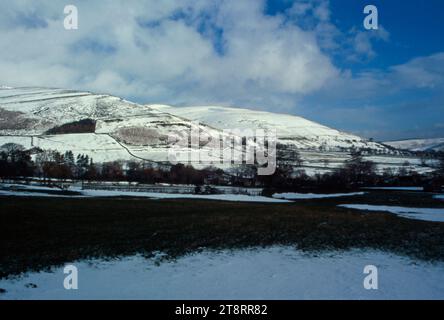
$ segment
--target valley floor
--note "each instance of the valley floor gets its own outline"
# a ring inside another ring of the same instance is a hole
[[[404,218],[377,206],[421,208],[433,209],[434,214],[444,214],[444,203],[439,195],[407,190],[370,190],[346,196],[300,199],[279,203],[217,201],[208,199],[155,199],[125,195],[82,197],[73,196],[57,197],[25,194],[21,196],[0,195],[0,299],[33,299],[48,298],[75,299],[98,298],[140,298],[161,299],[165,298],[286,299],[333,298],[373,299],[399,298],[414,299],[421,298],[444,299],[444,222]],[[63,265],[73,262],[79,269],[79,290],[67,291],[63,288]],[[369,264],[379,267],[380,289],[372,291],[363,289],[363,267]],[[373,206],[374,211],[362,210],[355,205]]]

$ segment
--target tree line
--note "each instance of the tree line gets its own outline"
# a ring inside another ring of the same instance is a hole
[[[172,166],[154,167],[150,164],[134,161],[125,162],[119,161],[96,163],[88,155],[82,154],[75,155],[71,150],[63,153],[53,150],[42,150],[38,148],[26,149],[19,144],[9,143],[0,147],[0,178],[5,179],[36,177],[47,179],[99,181],[125,181],[145,183],[168,183],[201,185],[208,182],[218,184],[223,182],[222,178],[224,174],[222,170],[215,168],[208,168],[199,171],[190,165],[177,164]]]
[[[407,162],[397,170],[386,168],[382,173],[378,173],[375,163],[365,159],[360,151],[353,151],[350,159],[345,162],[343,166],[322,174],[308,175],[302,168],[303,162],[297,150],[293,149],[278,149],[276,170],[273,175],[263,176],[257,174],[258,165],[238,165],[227,171],[213,167],[209,167],[199,170],[190,165],[178,164],[174,165],[154,166],[152,164],[135,161],[123,162],[119,161],[96,163],[88,155],[80,154],[75,155],[71,150],[64,153],[52,150],[42,150],[38,148],[26,149],[19,144],[9,143],[0,147],[0,179],[12,179],[20,177],[37,177],[45,179],[53,178],[63,180],[69,179],[87,181],[126,181],[144,183],[164,183],[202,185],[206,184],[239,186],[248,187],[263,187],[273,190],[291,190],[312,189],[329,191],[356,189],[365,186],[391,186],[410,185],[414,186],[428,184],[444,185],[444,154],[440,155],[436,170],[433,174],[421,175],[413,170]]]

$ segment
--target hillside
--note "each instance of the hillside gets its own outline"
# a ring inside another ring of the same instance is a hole
[[[355,135],[339,131],[306,119],[293,115],[265,112],[239,108],[234,108],[211,106],[177,108],[166,106],[157,107],[157,109],[189,119],[198,121],[220,129],[240,128],[241,129],[275,129],[280,143],[290,144],[300,149],[312,149],[335,150],[348,149],[352,147],[359,148],[368,148],[374,150],[386,150],[386,148],[380,144],[372,142]]]
[[[97,162],[138,160],[158,163],[168,161],[168,153],[172,145],[182,137],[185,129],[188,134],[191,129],[200,134],[199,150],[187,144],[181,146],[176,161],[188,164],[190,154],[199,155],[201,162],[192,161],[193,166],[201,168],[211,164],[223,168],[230,168],[231,164],[221,163],[221,153],[215,147],[222,139],[233,138],[230,134],[224,133],[222,129],[276,129],[279,144],[286,145],[286,149],[296,149],[300,151],[304,169],[310,174],[326,172],[340,166],[349,158],[351,149],[366,149],[380,170],[389,167],[395,169],[405,165],[407,160],[411,168],[421,172],[430,171],[429,167],[421,165],[420,159],[403,157],[395,150],[352,134],[342,132],[296,116],[236,108],[216,107],[190,107],[180,108],[162,105],[143,105],[134,103],[109,95],[79,91],[45,88],[17,88],[1,87],[0,92],[0,145],[11,142],[21,144],[27,148],[36,147],[64,152],[70,150],[77,154],[87,154]]]
[[[113,96],[58,89],[36,88],[14,88],[10,89],[0,89],[0,144],[11,142],[19,143],[27,147],[35,146],[44,149],[53,149],[63,152],[70,149],[75,153],[87,153],[97,161],[129,160],[133,159],[156,161],[167,161],[168,147],[179,138],[181,130],[193,128],[199,131],[203,137],[218,137],[221,132],[203,124],[196,126],[190,121],[150,107],[129,102]],[[169,134],[172,139],[168,141]]]
[[[444,138],[434,138],[432,139],[413,139],[393,141],[384,142],[384,144],[391,146],[395,148],[400,149],[414,151],[444,151]]]

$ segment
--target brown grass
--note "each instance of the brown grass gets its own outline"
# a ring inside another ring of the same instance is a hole
[[[287,204],[268,204],[236,203],[200,200],[153,200],[137,198],[103,199],[27,198],[0,197],[0,277],[32,270],[37,270],[79,259],[94,257],[109,257],[139,253],[149,255],[154,251],[163,251],[173,257],[204,248],[216,249],[274,245],[279,244],[294,245],[303,250],[320,250],[362,248],[370,248],[389,251],[423,259],[444,260],[444,223],[438,223],[405,219],[381,212],[366,213],[337,207],[337,203],[370,203],[387,202],[386,196],[374,193],[362,197],[309,201]],[[401,201],[403,196],[393,194],[387,197]],[[430,197],[427,201],[437,206],[443,205]]]

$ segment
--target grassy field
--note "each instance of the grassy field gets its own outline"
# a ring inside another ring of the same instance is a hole
[[[412,192],[390,192],[372,191],[362,196],[316,200],[305,200],[287,204],[237,203],[201,200],[154,200],[138,198],[90,198],[86,199],[19,197],[0,197],[0,278],[31,270],[39,270],[83,258],[100,257],[111,257],[139,253],[149,256],[156,251],[165,252],[171,258],[204,248],[211,249],[248,247],[281,244],[294,245],[303,250],[319,250],[361,248],[371,248],[394,252],[428,260],[444,260],[444,223],[404,219],[391,214],[381,212],[363,213],[359,211],[336,207],[342,203],[358,203],[426,207],[444,207],[444,202],[433,199],[432,195]]]

